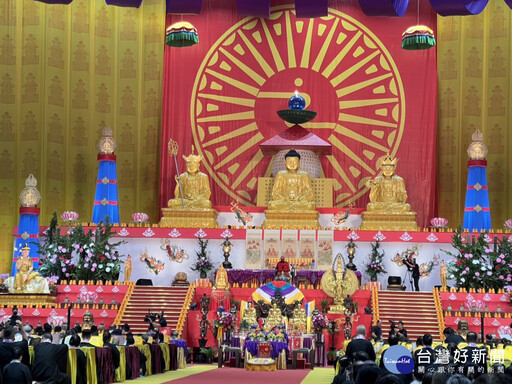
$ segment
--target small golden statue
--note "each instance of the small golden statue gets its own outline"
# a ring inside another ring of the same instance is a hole
[[[359,282],[356,275],[352,270],[345,268],[345,262],[342,254],[338,253],[334,259],[333,266],[336,266],[336,270],[330,269],[326,271],[322,277],[321,282],[322,288],[327,295],[334,298],[334,305],[331,305],[329,313],[339,314],[347,312],[344,303],[345,298],[355,293],[359,286]]]
[[[271,329],[282,323],[283,318],[282,313],[280,308],[278,308],[276,303],[275,302],[271,308],[270,308],[267,319],[265,323],[266,326],[267,322]]]
[[[180,209],[210,209],[212,205],[209,199],[211,194],[209,180],[207,175],[199,171],[200,163],[202,160],[202,156],[194,154],[194,146],[192,146],[192,153],[188,156],[182,156],[186,163],[187,172],[183,173],[177,177],[175,177],[177,183],[175,190],[175,198],[168,201],[169,208]]]
[[[93,314],[89,311],[86,311],[83,315],[82,329],[91,329],[91,328],[94,324],[94,318]]]
[[[367,206],[367,210],[363,214],[363,223],[359,229],[380,229],[403,230],[417,230],[418,228],[415,221],[416,213],[411,211],[410,205],[406,202],[408,197],[406,192],[404,180],[395,174],[396,169],[397,159],[392,157],[388,154],[383,159],[380,166],[382,174],[367,182],[367,187],[371,188],[369,197],[370,201]]]
[[[124,280],[125,282],[129,282],[131,277],[132,267],[131,255],[128,255],[127,259],[125,263],[125,276]]]
[[[176,178],[175,198],[168,200],[168,208],[162,208],[162,218],[160,222],[160,226],[164,226],[182,228],[217,228],[218,224],[216,220],[218,214],[216,210],[212,209],[212,204],[210,200],[211,193],[209,179],[207,175],[199,171],[202,155],[194,155],[194,146],[192,146],[192,153],[188,156],[182,156],[186,163],[187,172],[181,174]],[[171,140],[169,142],[169,154],[176,158],[177,148],[177,143]]]
[[[221,263],[220,267],[217,272],[215,280],[215,284],[214,289],[219,290],[229,290],[229,284],[227,272],[222,263]]]
[[[266,220],[262,227],[309,228],[314,229],[318,228],[318,213],[315,209],[314,195],[311,180],[308,173],[300,170],[300,154],[296,151],[292,149],[285,156],[285,162],[286,170],[278,172],[275,178],[272,190],[272,199],[268,203],[268,210],[265,212],[266,216]]]
[[[244,310],[243,316],[243,320],[244,320],[251,326],[254,324],[258,324],[257,316],[255,308],[253,306],[251,301],[247,302],[248,307]]]
[[[447,288],[447,278],[448,270],[444,260],[441,260],[440,265],[440,273],[441,285],[444,290],[448,289]]]
[[[293,311],[293,330],[301,332],[305,332],[307,325],[307,315],[305,310],[302,306],[300,302],[296,301],[295,303],[296,305]]]

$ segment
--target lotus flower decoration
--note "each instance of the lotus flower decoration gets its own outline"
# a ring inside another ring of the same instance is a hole
[[[437,228],[444,228],[447,226],[448,222],[449,221],[445,218],[437,217],[439,218],[435,218],[431,219],[430,224],[431,222],[432,227]]]
[[[78,220],[79,216],[80,215],[76,212],[72,211],[65,211],[65,212],[61,214],[61,219],[64,221],[70,222],[74,222]]]
[[[504,224],[505,228],[508,228],[506,229],[512,230],[512,219],[509,219],[505,221]]]
[[[144,223],[148,222],[149,218],[149,216],[145,213],[139,212],[132,214],[132,218],[133,222],[138,223]]]

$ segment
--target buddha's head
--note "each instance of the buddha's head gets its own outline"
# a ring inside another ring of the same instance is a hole
[[[202,159],[202,156],[194,154],[194,146],[192,146],[191,154],[188,156],[184,156],[183,154],[183,158],[186,162],[186,164],[187,172],[193,174],[198,172],[199,170],[200,163]]]
[[[299,153],[293,149],[292,148],[285,156],[285,163],[286,169],[290,172],[296,172],[300,167],[300,158],[301,158]]]
[[[394,175],[395,174],[396,166],[398,159],[394,158],[394,160],[388,153],[384,159],[381,164],[382,174],[386,177],[390,177]]]

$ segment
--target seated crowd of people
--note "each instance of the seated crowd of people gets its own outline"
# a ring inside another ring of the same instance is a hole
[[[0,383],[32,384],[33,381],[43,383],[70,384],[72,379],[68,373],[68,349],[76,349],[76,384],[87,384],[87,357],[83,347],[98,348],[96,347],[110,348],[112,365],[111,373],[119,369],[121,354],[117,346],[122,345],[128,347],[136,344],[136,337],[130,332],[130,328],[127,324],[117,327],[113,325],[107,330],[100,330],[94,325],[84,330],[78,323],[67,333],[65,325],[53,327],[49,324],[39,325],[34,328],[28,323],[24,325],[19,317],[12,317],[0,326]],[[143,344],[157,344],[164,343],[164,335],[160,333],[158,323],[146,334],[139,335]],[[152,372],[155,372],[156,358],[160,360],[158,364],[163,372],[165,365],[164,353],[159,353],[157,357],[151,352]],[[146,376],[146,364],[148,357],[138,349],[138,356],[140,360],[140,376]],[[132,378],[132,368],[126,366],[126,379]],[[103,384],[98,371],[98,383]],[[29,350],[33,348],[33,354]]]
[[[335,369],[336,374],[331,384],[353,383],[358,384],[478,384],[512,384],[512,367],[510,359],[512,355],[512,346],[507,339],[499,340],[488,334],[485,342],[479,342],[479,337],[474,331],[463,335],[457,333],[451,328],[445,328],[444,333],[445,339],[443,343],[434,343],[432,335],[426,334],[418,338],[415,343],[410,342],[403,323],[392,324],[390,334],[386,341],[382,340],[381,325],[379,321],[376,326],[372,327],[370,340],[365,339],[367,332],[364,325],[358,325],[356,334],[345,346],[344,352],[340,353]],[[402,345],[411,351],[413,368],[401,370],[404,372],[411,371],[410,373],[392,373],[393,369],[387,362],[397,362],[393,352],[388,354],[394,358],[385,357],[390,348],[397,345]]]

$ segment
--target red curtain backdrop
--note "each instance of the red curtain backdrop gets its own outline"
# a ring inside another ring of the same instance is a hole
[[[170,137],[180,144],[179,164],[181,173],[186,170],[181,154],[189,155],[192,143],[203,158],[202,172],[209,174],[214,205],[227,205],[236,200],[245,205],[254,205],[256,200],[257,178],[271,175],[271,157],[262,155],[258,145],[288,128],[276,114],[276,110],[287,109],[288,99],[296,89],[306,98],[307,108],[318,113],[317,118],[303,126],[333,145],[333,156],[321,158],[324,176],[335,179],[334,197],[336,206],[345,206],[354,201],[358,207],[365,207],[369,199],[365,182],[378,174],[378,159],[389,152],[399,158],[397,174],[404,178],[412,208],[419,213],[418,224],[425,227],[435,212],[437,97],[437,77],[436,50],[418,51],[401,50],[401,33],[411,25],[424,24],[436,31],[436,17],[427,1],[421,1],[419,17],[414,3],[403,18],[369,18],[364,15],[355,0],[330,2],[329,18],[296,19],[293,3],[282,1],[272,2],[271,18],[265,19],[237,16],[235,0],[205,0],[201,15],[168,15],[167,26],[183,19],[190,22],[198,29],[199,44],[185,48],[165,48],[160,199],[161,207],[165,207],[169,198],[173,197],[175,169],[174,161],[167,153],[167,143]]]

